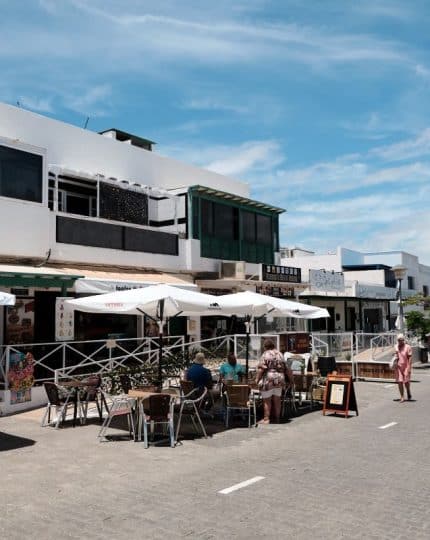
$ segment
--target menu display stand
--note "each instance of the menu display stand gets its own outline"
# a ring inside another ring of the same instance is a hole
[[[354,386],[354,384],[351,376],[333,375],[329,375],[326,380],[326,384],[324,393],[323,410],[323,416],[326,412],[344,415],[347,419],[349,415],[349,411],[354,411],[358,417],[358,409]]]

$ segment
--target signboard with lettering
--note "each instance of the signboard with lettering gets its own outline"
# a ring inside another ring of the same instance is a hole
[[[323,291],[331,291],[342,292],[345,290],[344,275],[342,272],[338,272],[322,270],[309,269],[309,282],[312,290]]]
[[[284,286],[274,287],[267,285],[257,285],[255,289],[257,293],[275,297],[280,298],[292,298],[296,295],[293,287],[288,287]]]
[[[293,283],[301,283],[301,268],[290,267],[278,265],[272,265],[262,264],[262,280],[265,281],[288,282]]]

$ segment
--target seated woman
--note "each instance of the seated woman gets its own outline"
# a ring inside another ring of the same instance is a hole
[[[241,380],[246,376],[246,371],[243,365],[237,363],[237,359],[235,353],[229,353],[227,358],[227,362],[223,363],[220,368],[220,378],[221,382],[232,381],[236,383],[243,381]]]

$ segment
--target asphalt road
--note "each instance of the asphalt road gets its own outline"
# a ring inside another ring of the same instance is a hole
[[[416,370],[412,391],[415,401],[398,403],[395,385],[356,382],[359,417],[324,416],[318,411],[303,415],[286,424],[233,429],[205,439],[186,440],[175,448],[153,447],[145,450],[141,444],[122,439],[99,444],[96,438],[98,424],[56,430],[39,427],[40,411],[0,419],[0,453],[1,489],[0,538],[6,540],[97,539],[189,538],[194,539],[235,538],[354,539],[430,539],[430,430],[428,416],[430,370]]]

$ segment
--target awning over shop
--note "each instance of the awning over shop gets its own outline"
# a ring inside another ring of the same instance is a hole
[[[61,269],[65,273],[77,271],[79,270],[81,277],[75,281],[74,288],[75,292],[79,294],[99,294],[143,287],[158,284],[166,284],[184,289],[196,290],[197,286],[192,281],[192,276],[184,275],[177,275],[168,273],[158,272],[147,273],[134,270],[107,269],[81,268],[66,267]]]
[[[44,287],[61,288],[64,292],[67,288],[71,288],[78,278],[83,277],[82,273],[70,273],[52,268],[20,265],[0,265],[0,287],[17,288],[33,288]]]

